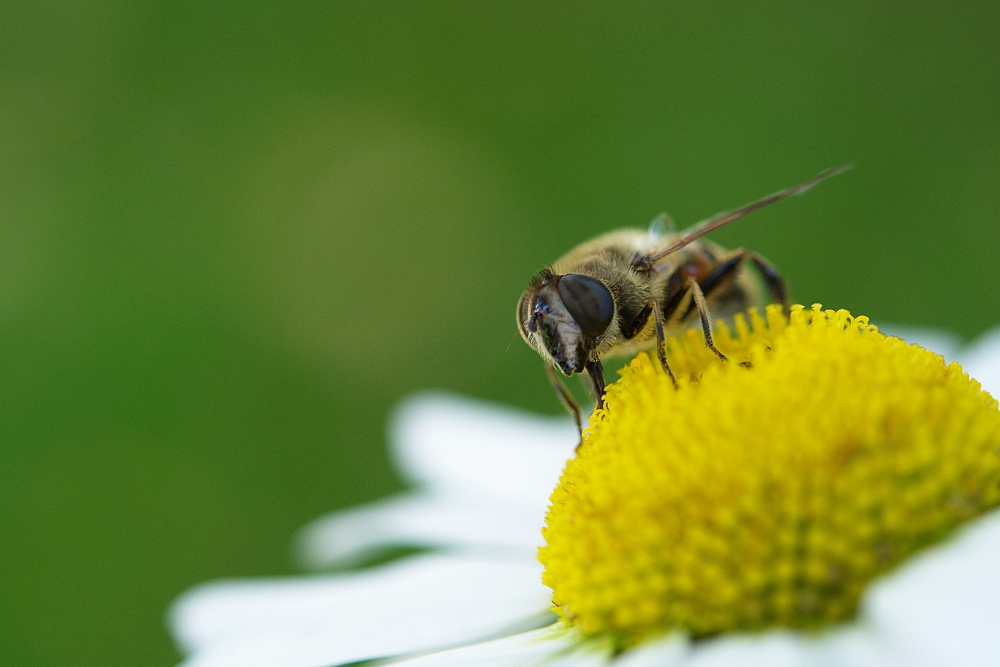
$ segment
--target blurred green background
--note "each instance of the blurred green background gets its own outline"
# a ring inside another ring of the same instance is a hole
[[[1000,6],[996,3],[634,3],[430,3],[58,2],[3,3],[0,27],[0,653],[9,665],[172,665],[177,659],[161,617],[178,593],[206,578],[294,573],[288,545],[297,528],[321,513],[400,489],[384,454],[383,419],[397,399],[425,387],[440,387],[545,412],[560,412],[537,359],[515,336],[513,306],[530,275],[573,245],[614,226],[643,225],[666,208],[682,226],[852,160],[857,169],[714,234],[721,244],[757,249],[784,270],[797,301],[847,308],[882,321],[950,328],[967,340],[1000,322],[1000,116]]]

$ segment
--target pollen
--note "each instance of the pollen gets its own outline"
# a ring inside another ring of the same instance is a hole
[[[621,648],[676,629],[698,638],[735,630],[751,631],[775,627],[815,629],[852,618],[867,584],[921,549],[946,539],[959,525],[1000,504],[1000,413],[997,402],[956,364],[920,347],[880,333],[866,318],[815,307],[795,306],[787,318],[777,306],[735,318],[732,331],[720,322],[715,343],[730,360],[724,363],[706,348],[700,332],[689,331],[668,341],[668,361],[678,378],[678,389],[647,354],[639,355],[608,389],[605,407],[596,412],[577,457],[569,462],[551,499],[540,556],[556,613],[586,636],[607,638]]]

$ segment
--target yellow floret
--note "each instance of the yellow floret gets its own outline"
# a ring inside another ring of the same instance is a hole
[[[676,628],[696,636],[773,627],[813,628],[850,618],[867,583],[926,545],[942,540],[959,524],[1000,504],[1000,413],[997,402],[954,363],[946,366],[940,356],[878,332],[865,318],[817,307],[794,307],[789,319],[776,306],[768,309],[766,322],[755,313],[735,319],[735,335],[720,325],[715,344],[731,359],[721,363],[694,330],[669,341],[668,360],[680,383],[678,390],[647,354],[639,355],[608,390],[605,408],[597,412],[577,457],[569,462],[551,499],[540,556],[556,612],[586,635],[607,637],[622,647]]]

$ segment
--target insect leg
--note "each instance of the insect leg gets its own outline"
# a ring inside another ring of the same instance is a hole
[[[574,418],[582,442],[583,436],[582,419],[581,410],[577,402],[559,377],[556,370],[553,366],[547,364],[545,365],[547,376],[561,403],[564,407]]]
[[[775,301],[781,304],[786,316],[790,313],[790,302],[787,284],[784,279],[775,267],[762,257],[755,253],[746,251],[746,254],[751,260],[762,274]]]
[[[587,362],[586,367],[587,372],[590,377],[593,384],[595,393],[597,395],[595,409],[599,409],[604,406],[605,384],[603,371],[603,367],[600,360]]]
[[[723,258],[700,284],[703,294],[711,294],[739,269],[743,261],[748,258],[748,252],[741,248],[734,251],[727,256]]]
[[[654,322],[656,334],[656,346],[657,356],[661,366],[670,378],[676,390],[678,388],[678,384],[674,375],[667,362],[665,350],[665,341],[663,319],[657,302],[654,298],[650,303],[654,317]]]
[[[786,314],[790,311],[790,305],[787,284],[776,268],[765,259],[759,255],[741,248],[736,250],[722,260],[705,279],[701,281],[700,286],[704,294],[710,294],[739,268],[740,264],[745,260],[750,259],[762,274],[774,300],[782,305]]]
[[[694,307],[690,290],[686,289],[686,276],[684,267],[679,267],[668,276],[664,305],[662,309],[662,316],[665,322],[673,322],[677,324],[686,319]]]
[[[687,283],[688,288],[692,295],[700,316],[705,341],[707,346],[723,361],[728,361],[727,357],[715,347],[711,329],[711,322],[705,298],[702,290],[698,283],[693,277],[689,277]]]

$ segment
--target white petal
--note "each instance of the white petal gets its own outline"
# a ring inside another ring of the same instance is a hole
[[[437,497],[419,493],[401,495],[322,517],[310,523],[300,533],[298,550],[305,565],[311,568],[319,568],[337,564],[348,565],[360,562],[388,547],[445,547],[465,549],[481,549],[533,560],[537,549],[543,542],[541,535],[545,506],[540,506],[534,513],[495,506],[485,508],[465,499]]]
[[[566,462],[573,454],[579,436],[569,418],[543,417],[441,393],[424,393],[411,398],[401,405],[391,422],[390,439],[399,468],[407,478],[443,495],[476,498],[483,502],[533,511],[545,507]]]
[[[965,370],[982,384],[983,388],[995,398],[1000,399],[1000,327],[997,327],[979,337],[973,344],[960,351],[958,359]]]
[[[673,634],[665,638],[644,643],[626,652],[614,663],[614,667],[679,667],[686,664],[686,660],[690,657],[691,647],[689,640],[681,634]]]
[[[866,614],[887,654],[897,657],[894,664],[978,667],[1000,665],[1000,512],[995,512],[965,529],[955,540],[923,554],[873,588],[866,601]]]
[[[896,667],[906,667],[896,661],[897,656],[891,655],[885,643],[866,620],[862,619],[860,621],[837,628],[814,640],[811,645],[813,657],[812,664],[818,667]]]
[[[185,651],[196,651],[187,665],[249,667],[257,666],[317,667],[461,644],[490,636],[542,616],[548,608],[551,592],[540,583],[541,565],[527,560],[521,562],[482,557],[419,556],[358,573],[285,579],[217,582],[201,586],[183,595],[169,611],[175,638]]]
[[[614,662],[614,667],[848,667],[887,667],[895,664],[878,650],[878,644],[869,628],[864,624],[850,623],[816,636],[788,630],[775,630],[754,634],[730,634],[694,643],[679,634],[648,642],[626,652]]]
[[[583,649],[576,645],[575,635],[558,630],[553,626],[495,640],[435,653],[395,663],[405,667],[449,667],[464,666],[487,667],[555,667],[563,665],[578,667],[596,667],[609,664],[610,660],[606,653]]]
[[[956,334],[947,330],[904,325],[878,323],[878,330],[884,334],[900,338],[909,343],[918,345],[943,356],[947,362],[954,360],[962,344],[961,338]]]
[[[801,636],[785,631],[776,631],[758,635],[728,635],[712,640],[707,641],[690,654],[688,659],[681,663],[685,667],[730,667],[736,665],[743,667],[805,667],[811,664],[808,648]]]

